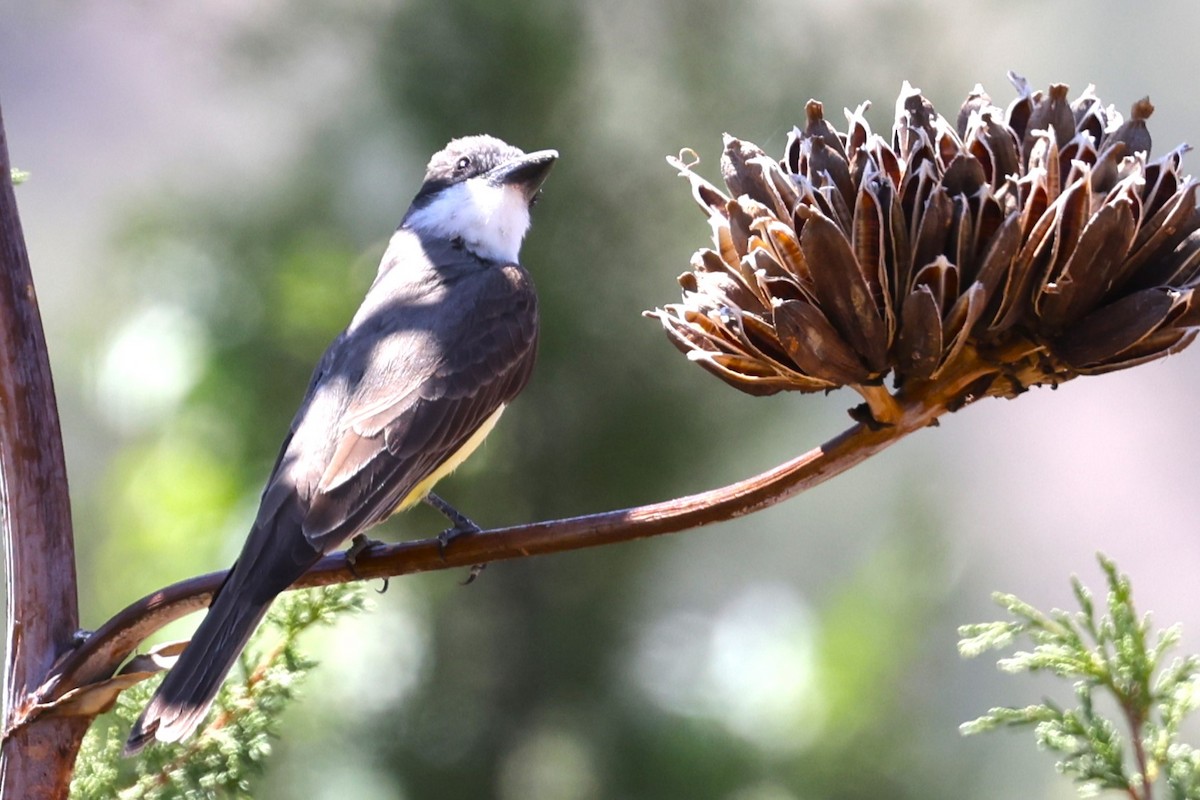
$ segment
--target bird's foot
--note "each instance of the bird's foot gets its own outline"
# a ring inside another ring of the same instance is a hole
[[[444,561],[448,546],[454,541],[465,536],[472,535],[481,531],[480,527],[472,524],[470,527],[455,526],[444,530],[437,535],[437,539],[439,544],[439,553]]]
[[[463,536],[479,533],[482,528],[437,495],[430,492],[425,498],[425,502],[440,512],[452,523],[452,527],[445,530],[438,534],[439,552],[441,558],[445,560],[446,551],[451,542]],[[471,584],[485,568],[485,563],[471,566],[469,575],[462,585]]]
[[[451,522],[453,526],[438,534],[439,549],[441,557],[444,561],[446,551],[451,542],[462,536],[474,534],[481,531],[481,527],[475,523],[437,495],[430,492],[425,498],[426,503],[440,512]]]
[[[356,561],[359,556],[377,546],[385,545],[382,541],[369,538],[364,534],[360,533],[352,538],[351,543],[345,553],[348,569],[356,579],[363,580],[362,576],[356,571]],[[376,591],[381,594],[386,592],[389,586],[389,579],[384,576],[381,588]]]

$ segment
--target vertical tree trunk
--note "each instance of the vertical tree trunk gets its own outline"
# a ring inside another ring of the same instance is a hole
[[[7,143],[0,115],[0,524],[4,541],[7,577],[7,644],[4,693],[4,740],[0,758],[0,798],[38,800],[66,797],[74,759],[89,718],[42,719],[26,727],[12,728],[55,659],[70,647],[79,622],[73,538],[60,428],[45,341],[11,180]]]

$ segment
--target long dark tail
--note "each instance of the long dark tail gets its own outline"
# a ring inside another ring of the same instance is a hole
[[[253,530],[244,549],[189,643],[133,726],[125,747],[125,756],[135,754],[151,741],[176,742],[190,736],[202,722],[222,683],[275,597],[314,564],[322,554],[308,544],[298,526],[293,532]]]

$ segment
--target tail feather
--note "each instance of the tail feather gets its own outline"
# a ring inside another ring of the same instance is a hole
[[[188,645],[168,673],[154,696],[134,725],[125,746],[125,755],[135,754],[151,741],[176,742],[188,737],[199,727],[218,692],[222,682],[275,598],[318,561],[322,554],[310,544],[303,533],[298,504],[275,503],[273,524],[254,526],[238,559]]]
[[[125,747],[126,756],[137,753],[154,739],[164,742],[176,742],[188,737],[199,727],[217,694],[224,679],[269,607],[272,597],[263,603],[243,592],[229,591],[232,587],[226,586],[222,590],[177,662],[169,671],[155,695],[134,724]]]

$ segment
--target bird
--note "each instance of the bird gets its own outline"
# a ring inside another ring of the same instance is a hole
[[[133,756],[152,741],[179,742],[199,728],[222,683],[274,599],[324,556],[394,513],[426,500],[452,520],[451,534],[479,529],[430,490],[482,443],[506,407],[527,385],[536,358],[539,306],[531,277],[519,263],[519,248],[530,226],[531,210],[558,155],[553,149],[526,153],[490,135],[457,137],[431,157],[422,183],[386,248],[375,278],[353,318],[320,359],[268,479],[249,536],[190,641],[132,727],[123,752]]]

